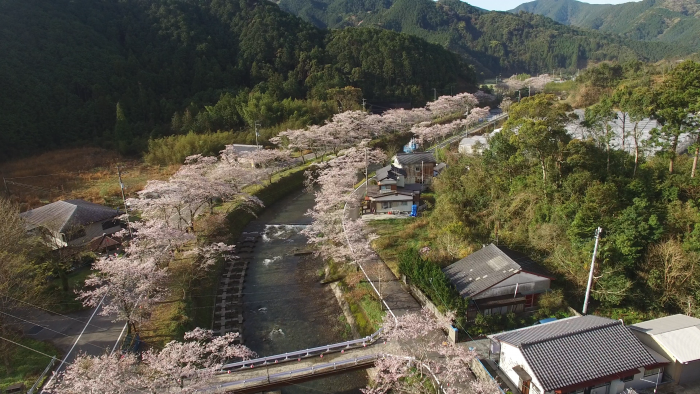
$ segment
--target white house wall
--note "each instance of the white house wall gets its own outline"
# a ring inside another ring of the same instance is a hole
[[[541,383],[537,379],[535,374],[530,367],[519,349],[507,343],[501,342],[500,356],[499,363],[499,367],[507,376],[514,385],[520,389],[521,387],[517,373],[513,369],[513,367],[518,366],[522,367],[532,378],[530,389],[530,394],[540,394],[544,393]],[[537,387],[537,392],[532,388]]]
[[[518,366],[522,367],[532,378],[530,394],[539,394],[533,391],[533,387],[537,387],[540,393],[544,393],[542,386],[525,359],[520,349],[504,342],[500,342],[500,354],[499,367],[506,375],[516,387],[520,388],[519,377],[512,367]],[[657,374],[644,377],[644,368],[640,368],[640,372],[634,375],[634,379],[629,382],[624,382],[619,379],[615,379],[610,382],[610,386],[605,386],[591,390],[591,394],[617,394],[622,392],[627,388],[631,388],[637,390],[654,387],[657,380]],[[660,382],[663,376],[658,376]],[[548,392],[544,394],[549,394],[554,392]]]
[[[521,272],[501,282],[474,297],[474,299],[480,299],[506,295],[515,295],[516,287],[519,294],[525,295],[541,293],[549,290],[551,279],[523,272]]]

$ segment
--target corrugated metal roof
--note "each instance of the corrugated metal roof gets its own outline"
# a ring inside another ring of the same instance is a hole
[[[631,325],[630,328],[636,331],[651,335],[673,358],[682,363],[700,360],[700,319],[680,314],[678,314]]]
[[[654,335],[662,333],[700,325],[700,319],[680,314],[677,314],[630,325],[632,329],[652,335]]]
[[[443,269],[443,271],[463,297],[470,297],[480,293],[511,276],[523,271],[550,278],[550,274],[536,263],[523,254],[511,250],[505,247],[491,244]]]
[[[121,213],[117,210],[82,200],[61,200],[20,214],[27,224],[28,229],[39,227],[44,227],[50,230],[58,233],[67,231],[74,227],[84,226],[88,224],[105,220],[115,217]]]
[[[426,163],[436,163],[436,160],[432,152],[414,152],[412,153],[398,153],[395,157],[397,162],[401,165],[420,164],[421,162]]]
[[[682,363],[692,362],[690,361],[700,360],[700,329],[697,325],[692,327],[684,328],[679,330],[671,331],[659,334],[653,335],[654,339],[658,342],[678,361]]]

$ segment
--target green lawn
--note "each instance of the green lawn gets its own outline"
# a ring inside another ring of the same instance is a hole
[[[391,219],[370,221],[369,224],[373,232],[380,237],[372,242],[373,248],[397,277],[400,277],[398,266],[398,256],[401,251],[410,248],[420,249],[424,246],[429,246],[431,242],[431,236],[428,227],[427,219],[423,218],[406,218],[402,219]]]
[[[0,362],[0,391],[2,391],[8,386],[17,383],[24,382],[28,389],[33,385],[36,380],[50,362],[51,358],[17,345],[10,344],[11,360],[9,370],[4,364]],[[49,343],[26,338],[22,338],[15,341],[34,350],[53,356],[60,356],[59,350]]]

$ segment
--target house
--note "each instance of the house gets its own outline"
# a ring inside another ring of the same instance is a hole
[[[550,283],[553,277],[543,268],[526,256],[502,246],[491,244],[442,269],[446,276],[454,285],[461,296],[470,298],[470,304],[467,313],[468,320],[473,320],[479,312],[485,315],[515,313],[534,310],[537,304],[538,296],[550,289]]]
[[[460,142],[458,148],[458,152],[462,154],[469,155],[482,154],[484,150],[488,148],[488,142],[485,136],[478,135],[474,135],[463,138]]]
[[[686,385],[691,383],[700,384],[700,319],[695,318],[684,315],[678,314],[635,324],[629,326],[632,331],[642,343],[662,355],[670,361],[664,372],[665,377],[670,378],[680,385]]]
[[[62,200],[19,214],[25,221],[27,230],[43,236],[47,244],[54,249],[69,246],[82,246],[95,238],[104,234],[112,234],[121,230],[121,223],[115,218],[121,214],[119,210],[81,200]]]
[[[377,185],[370,185],[367,190],[367,193],[363,207],[363,213],[411,213],[414,205],[418,205],[420,198],[420,191],[423,185],[411,184],[407,185],[405,181],[406,171],[392,165],[376,170],[375,180],[377,181]]]
[[[399,153],[394,156],[392,162],[393,166],[405,171],[405,184],[422,184],[429,185],[432,180],[433,172],[434,168],[437,163],[435,158],[432,152],[415,152],[411,153]]]
[[[497,129],[492,132],[488,134],[484,135],[476,135],[468,136],[462,139],[458,147],[458,152],[462,154],[469,155],[483,154],[484,150],[488,149],[489,145],[489,139],[501,131],[501,129]]]
[[[622,321],[590,315],[573,317],[489,336],[492,352],[498,355],[498,367],[512,384],[524,394],[617,394],[630,389],[635,390],[654,387],[657,379],[661,380],[664,365],[669,361],[652,350],[645,347]]]

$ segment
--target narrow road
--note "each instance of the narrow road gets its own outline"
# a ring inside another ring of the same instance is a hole
[[[419,302],[412,296],[408,290],[403,287],[401,282],[394,274],[379,256],[376,252],[372,251],[372,254],[365,263],[358,263],[377,293],[389,310],[389,314],[397,317],[409,313],[418,311],[422,308]],[[359,216],[359,211],[352,209],[348,209],[346,204],[344,215],[344,221],[349,220],[356,220]],[[365,182],[360,187],[356,188],[353,193],[358,199],[365,194]]]

